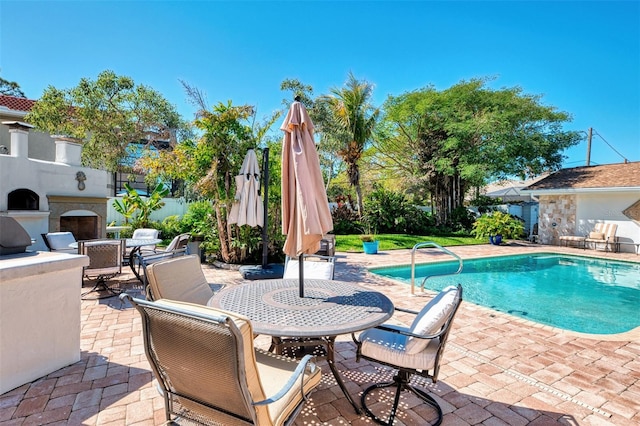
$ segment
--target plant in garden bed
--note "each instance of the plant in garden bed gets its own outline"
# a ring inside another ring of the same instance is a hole
[[[478,218],[476,220],[473,226],[472,234],[476,236],[476,238],[490,238],[498,236],[502,238],[513,239],[521,238],[524,232],[524,225],[522,220],[507,213],[497,211],[488,214],[484,214]]]

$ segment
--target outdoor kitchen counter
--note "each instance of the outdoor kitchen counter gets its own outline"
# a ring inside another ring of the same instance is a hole
[[[0,394],[44,376],[80,360],[80,315],[81,307],[80,294],[83,267],[89,265],[89,258],[85,256],[45,252],[26,252],[18,254],[0,256]]]

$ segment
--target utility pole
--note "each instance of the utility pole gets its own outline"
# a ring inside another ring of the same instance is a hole
[[[592,133],[593,129],[590,127],[588,130],[587,151],[586,162],[586,166],[590,166],[591,145],[592,141]]]

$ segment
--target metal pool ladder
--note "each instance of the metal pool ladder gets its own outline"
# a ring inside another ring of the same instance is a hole
[[[428,247],[436,248],[445,253],[450,255],[458,260],[459,264],[458,270],[453,273],[448,273],[429,275],[424,278],[422,282],[420,287],[421,291],[424,291],[424,286],[427,279],[433,277],[440,276],[453,275],[460,274],[463,268],[463,261],[461,257],[456,254],[445,248],[441,246],[436,243],[427,241],[429,242],[424,242],[418,243],[414,246],[411,252],[411,294],[414,295],[415,293],[415,254],[417,250],[421,248]]]

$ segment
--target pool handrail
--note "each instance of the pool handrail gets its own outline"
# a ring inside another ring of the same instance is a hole
[[[445,253],[450,255],[455,258],[459,261],[459,266],[457,271],[453,273],[444,273],[431,275],[427,275],[423,280],[421,284],[421,291],[424,291],[424,286],[427,279],[432,277],[441,276],[453,275],[460,274],[463,268],[463,261],[461,257],[447,249],[434,242],[428,241],[415,244],[411,252],[411,294],[415,296],[415,254],[418,249],[426,247],[436,248]]]

